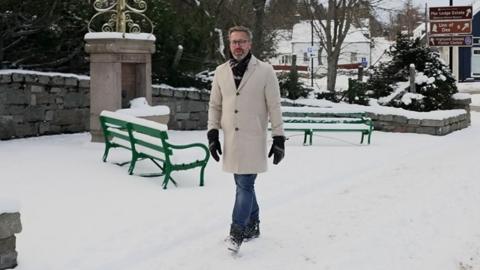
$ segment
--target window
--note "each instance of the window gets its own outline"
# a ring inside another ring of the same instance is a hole
[[[304,62],[309,62],[309,60],[308,53],[306,52],[304,52],[303,59]]]
[[[292,58],[288,55],[285,55],[281,56],[281,58],[280,63],[283,64],[289,64],[290,62],[290,58]]]
[[[351,52],[350,63],[358,63],[357,56],[357,52]]]
[[[471,67],[471,76],[476,78],[480,77],[480,48],[478,47],[474,47],[472,48]]]

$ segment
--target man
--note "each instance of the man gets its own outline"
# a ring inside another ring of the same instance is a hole
[[[223,142],[223,171],[234,173],[234,178],[236,185],[236,196],[232,216],[232,222],[229,236],[226,241],[228,249],[234,252],[238,251],[243,241],[258,237],[260,233],[259,226],[259,209],[254,188],[255,181],[257,174],[267,171],[267,135],[268,119],[270,119],[272,131],[273,141],[268,157],[274,156],[273,163],[277,164],[284,158],[284,136],[278,80],[272,66],[257,59],[250,53],[252,37],[251,31],[247,27],[237,26],[229,29],[229,37],[231,60],[217,67],[213,80],[209,104],[208,125],[208,133],[209,147],[212,157],[219,162],[222,149],[219,139],[219,129],[223,130],[224,138]]]

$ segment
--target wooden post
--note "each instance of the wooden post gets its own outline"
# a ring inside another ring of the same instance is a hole
[[[178,45],[177,47],[177,51],[174,58],[173,65],[172,64],[173,69],[176,69],[178,65],[183,53],[183,49],[184,49],[182,45]]]
[[[410,71],[410,92],[412,93],[416,93],[415,75],[415,66],[414,64],[410,64],[409,73]]]
[[[362,82],[363,80],[363,69],[364,71],[363,65],[359,65],[358,70],[358,81]]]
[[[291,68],[290,72],[293,72],[297,70],[296,57],[295,53],[294,55],[293,53],[292,58]]]
[[[313,89],[314,83],[314,66],[313,57],[311,53],[310,57],[311,69],[311,86]],[[313,52],[314,40],[314,28],[313,17],[311,20],[311,46]]]

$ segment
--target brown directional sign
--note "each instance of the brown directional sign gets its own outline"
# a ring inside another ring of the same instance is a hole
[[[452,34],[470,34],[472,31],[472,24],[471,20],[458,20],[454,21],[432,21],[430,24],[430,33],[431,35]]]
[[[430,7],[429,10],[429,14],[430,20],[447,20],[468,19],[472,19],[472,13],[473,11],[472,6],[445,6],[443,7]]]
[[[432,46],[455,46],[459,47],[464,46],[471,46],[472,44],[472,37],[471,35],[467,35],[465,36],[429,36],[429,45]]]

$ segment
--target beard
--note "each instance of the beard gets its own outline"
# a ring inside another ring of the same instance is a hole
[[[238,61],[243,60],[241,59],[245,58],[248,53],[248,50],[240,49],[242,48],[238,48],[236,49],[232,52],[232,54],[233,58],[237,60]]]

